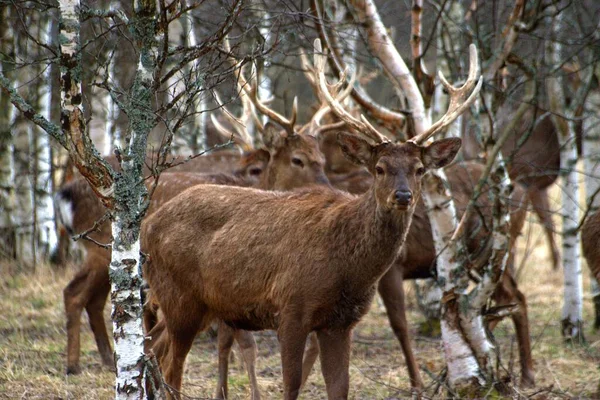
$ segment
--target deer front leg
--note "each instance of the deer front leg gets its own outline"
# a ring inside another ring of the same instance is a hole
[[[322,373],[324,377],[329,400],[347,399],[349,390],[349,366],[351,335],[351,328],[339,330],[323,330],[317,332],[321,356]]]
[[[217,399],[226,399],[228,396],[228,368],[229,358],[235,335],[235,330],[220,320],[218,330],[218,378],[217,391],[215,397]]]
[[[393,330],[400,343],[406,361],[412,388],[419,390],[423,387],[418,366],[413,353],[410,341],[410,337],[407,324],[405,308],[402,270],[397,265],[393,265],[391,269],[381,278],[378,288],[380,294],[384,302],[390,323]]]
[[[305,352],[303,361],[302,370],[302,381],[301,388],[305,385],[309,375],[316,360],[319,355],[319,345],[317,336],[315,332],[311,332],[309,335],[308,346]]]
[[[558,270],[561,268],[562,262],[561,254],[555,239],[555,227],[552,218],[552,211],[550,206],[547,188],[534,190],[532,187],[527,193],[533,208],[539,219],[542,225],[547,238],[551,253],[553,269]]]
[[[257,346],[254,337],[251,332],[243,330],[235,330],[235,339],[240,347],[243,359],[245,364],[251,387],[251,400],[260,400],[260,392],[256,376],[255,365],[257,354]]]
[[[284,393],[284,400],[294,400],[298,398],[302,381],[302,361],[306,340],[308,333],[302,326],[298,318],[291,317],[289,321],[282,321],[278,331],[278,335],[282,362]]]

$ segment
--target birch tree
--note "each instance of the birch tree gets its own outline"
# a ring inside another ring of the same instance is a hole
[[[568,340],[578,342],[584,340],[583,333],[583,289],[581,265],[580,244],[577,229],[579,221],[579,186],[577,176],[577,167],[578,157],[576,145],[574,120],[570,119],[566,120],[558,117],[560,115],[573,115],[573,109],[568,109],[565,100],[564,83],[559,69],[563,61],[563,51],[561,43],[562,38],[560,34],[564,27],[564,12],[557,12],[555,19],[551,25],[553,40],[549,40],[546,46],[547,62],[554,70],[551,76],[547,76],[546,83],[550,109],[553,113],[553,121],[559,133],[559,139],[561,151],[560,157],[561,161],[560,174],[562,181],[562,224],[563,246],[562,250],[564,278],[564,299],[562,313],[562,334]]]
[[[30,138],[30,143],[34,144],[35,159],[34,190],[36,200],[34,206],[37,209],[35,223],[38,234],[34,240],[38,240],[44,257],[48,256],[50,250],[57,246],[57,240],[52,189],[52,155],[50,137],[44,134],[42,129],[36,127],[31,132],[35,136]],[[48,120],[52,120],[51,110],[53,87],[52,71],[54,66],[50,64],[43,69],[37,95],[42,115]],[[54,47],[53,38],[53,13],[50,13],[40,21],[40,41]]]
[[[15,199],[15,193],[14,178],[15,174],[14,155],[14,143],[12,131],[13,126],[16,115],[16,111],[10,104],[8,96],[0,96],[0,207],[2,211],[2,217],[0,221],[0,226],[2,238],[2,253],[0,257],[5,258],[12,258],[16,257],[15,217],[14,213]],[[16,75],[11,72],[15,65],[10,61],[15,59],[14,54],[14,46],[16,38],[12,40],[6,40],[2,42],[2,48],[0,52],[0,72],[4,73],[10,76]],[[7,7],[2,10],[2,19],[9,22],[10,18],[9,13],[10,9]],[[7,23],[0,25],[0,37],[7,37]]]

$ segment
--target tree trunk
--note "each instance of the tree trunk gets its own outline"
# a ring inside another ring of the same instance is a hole
[[[14,259],[16,256],[15,217],[14,213],[15,199],[15,180],[14,149],[13,126],[17,111],[10,103],[8,96],[0,96],[0,207],[2,211],[0,219],[0,226],[1,248],[0,258]],[[13,75],[10,70],[11,64],[7,61],[14,59],[14,55],[15,50],[14,46],[16,38],[13,40],[4,40],[0,49],[0,70],[9,76]],[[0,24],[0,37],[8,37],[7,29],[9,28],[8,24]],[[10,21],[9,14],[10,7],[5,7],[1,14],[4,21]]]
[[[546,57],[547,63],[553,71],[551,76],[546,79],[547,92],[550,109],[553,113],[553,120],[558,132],[560,147],[560,175],[562,179],[562,199],[563,245],[564,299],[562,314],[562,333],[566,340],[580,342],[584,340],[583,333],[583,292],[579,236],[577,232],[579,221],[579,187],[576,170],[578,159],[575,136],[575,127],[573,121],[562,119],[558,115],[573,115],[573,111],[567,108],[565,100],[565,92],[560,67],[563,63],[560,33],[563,26],[564,12],[558,12],[552,25],[553,40],[548,40],[546,48]]]
[[[36,208],[35,223],[40,254],[45,258],[49,255],[49,251],[57,246],[57,239],[52,191],[52,165],[50,137],[44,134],[40,128],[34,127],[35,140],[29,142],[34,144],[35,162],[34,188]],[[53,87],[52,64],[48,64],[44,69],[38,88],[38,99],[40,106],[41,114],[50,121],[52,120],[51,110]],[[40,37],[42,42],[54,47],[52,38],[53,26],[53,16],[49,16],[40,20]]]

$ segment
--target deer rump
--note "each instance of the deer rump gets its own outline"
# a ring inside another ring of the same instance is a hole
[[[345,193],[328,189],[292,193],[259,191],[213,185],[199,185],[178,196],[179,201],[171,201],[144,222],[142,248],[152,249],[150,261],[146,264],[144,272],[157,298],[169,300],[159,305],[167,314],[180,313],[194,313],[199,307],[207,314],[201,327],[218,317],[234,328],[250,330],[278,329],[280,312],[294,313],[313,329],[352,326],[368,311],[375,288],[373,280],[365,283],[369,290],[351,291],[356,282],[345,277],[353,272],[344,269],[345,255],[352,254],[346,249],[365,246],[347,235],[356,228],[358,238],[362,233],[359,226],[347,226],[343,221],[351,221],[340,206],[358,198]],[[170,264],[170,284],[165,284],[160,275],[166,271],[159,265]],[[399,238],[389,234],[388,240],[376,247],[397,246]],[[371,258],[374,264],[391,264],[393,257]],[[174,244],[169,237],[187,237],[187,242]],[[168,294],[194,291],[194,296],[174,296]],[[182,304],[183,297],[195,300],[189,304]],[[330,205],[338,207],[340,212],[331,212]],[[243,252],[231,251],[242,248],[238,240],[243,240]],[[298,308],[293,310],[283,309],[284,305]],[[326,269],[317,267],[325,264],[332,267]],[[193,202],[195,207],[181,207]],[[269,221],[258,225],[257,221]],[[230,246],[237,240],[238,246]],[[281,216],[274,220],[273,215]]]

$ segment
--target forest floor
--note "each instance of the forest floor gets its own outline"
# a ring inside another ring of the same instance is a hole
[[[45,266],[40,266],[35,274],[10,273],[12,266],[2,265],[0,270],[7,271],[0,279],[0,398],[45,399],[114,399],[114,377],[111,371],[101,366],[99,355],[89,327],[84,322],[81,342],[82,354],[81,358],[82,374],[75,376],[65,376],[66,339],[62,297],[62,290],[74,273],[75,267],[70,267],[64,272],[55,272]],[[516,391],[511,397],[532,398],[594,398],[600,378],[600,333],[592,329],[592,303],[589,293],[589,273],[584,264],[584,289],[586,294],[584,308],[586,346],[566,345],[561,338],[560,325],[562,294],[562,271],[552,271],[546,246],[538,226],[532,224],[519,241],[518,264],[529,254],[519,277],[519,286],[527,297],[536,375],[536,388]],[[355,328],[350,373],[350,399],[409,398],[409,380],[400,347],[390,327],[384,310],[376,298],[370,312]],[[204,333],[198,336],[187,360],[183,390],[186,395],[204,399],[213,397],[217,380],[217,344],[215,339]],[[422,374],[430,396],[442,399],[442,394],[434,394],[437,378],[445,368],[441,340],[419,336],[416,329],[423,318],[417,311],[412,284],[407,282],[409,317],[416,359],[423,370]],[[259,352],[257,363],[258,378],[263,398],[282,398],[282,381],[277,339],[273,332],[257,332],[256,336]],[[504,320],[494,332],[501,358],[502,374],[518,382],[519,372],[518,352],[511,321]],[[249,399],[249,383],[236,347],[234,360],[230,365],[229,387],[231,399]],[[320,367],[316,365],[300,397],[307,399],[326,399],[326,394]],[[109,322],[109,305],[105,318]]]

